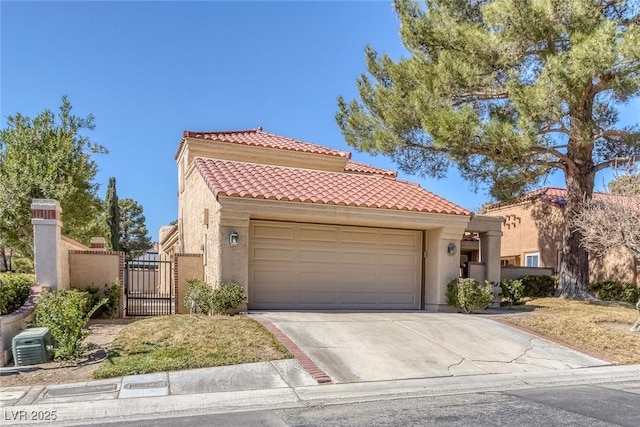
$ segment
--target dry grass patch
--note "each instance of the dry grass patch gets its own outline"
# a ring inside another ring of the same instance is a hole
[[[560,341],[594,355],[616,363],[625,364],[631,364],[640,363],[640,334],[628,332],[631,326],[637,318],[637,312],[632,304],[619,302],[599,301],[579,301],[556,298],[542,298],[529,301],[520,309],[529,311],[533,308],[531,315],[503,318],[504,321],[530,330],[547,337]],[[518,306],[514,306],[514,310],[519,310]]]
[[[274,360],[292,357],[287,350],[267,331],[260,324],[245,316],[232,316],[173,315],[146,319],[130,324],[121,331],[112,346],[107,359],[94,374],[94,378],[104,378],[141,373],[145,373],[219,366]]]

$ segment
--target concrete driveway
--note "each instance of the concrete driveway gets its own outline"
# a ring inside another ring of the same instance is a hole
[[[607,365],[606,361],[600,360],[507,326],[488,317],[446,313],[335,313],[269,312],[259,314],[273,323],[295,343],[322,369],[337,383],[500,373],[514,373]]]

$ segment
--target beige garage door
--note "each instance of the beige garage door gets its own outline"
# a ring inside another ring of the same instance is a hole
[[[417,231],[262,221],[252,221],[250,225],[249,256],[249,309],[291,309],[295,310],[316,309],[419,309],[421,274],[421,232]]]

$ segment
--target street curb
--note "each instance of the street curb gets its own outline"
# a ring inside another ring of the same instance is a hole
[[[332,383],[332,379],[319,367],[315,363],[307,354],[273,323],[265,318],[257,314],[248,314],[249,317],[257,321],[278,339],[279,342],[287,348],[287,349],[307,372],[320,384],[327,384]]]
[[[430,378],[360,383],[329,384],[321,387],[311,386],[246,391],[224,392],[93,401],[81,401],[70,403],[48,403],[20,406],[9,406],[0,408],[0,419],[11,421],[17,415],[24,414],[29,419],[19,422],[20,426],[45,424],[72,425],[111,422],[149,418],[211,414],[238,411],[251,411],[319,405],[343,404],[347,403],[487,392],[499,392],[533,388],[636,381],[640,378],[640,365],[624,365],[513,374],[491,374],[470,376]],[[33,414],[45,413],[55,411],[57,419],[29,423]]]

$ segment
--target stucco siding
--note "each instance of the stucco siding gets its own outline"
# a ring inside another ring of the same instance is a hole
[[[179,196],[179,233],[181,237],[181,253],[203,254],[204,272],[204,280],[212,284],[218,283],[220,279],[219,275],[220,267],[219,243],[220,211],[220,205],[205,183],[202,177],[198,172],[191,168],[185,179],[185,187]]]

